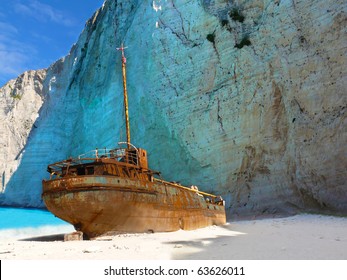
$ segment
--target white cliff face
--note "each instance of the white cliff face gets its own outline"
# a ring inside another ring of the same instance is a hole
[[[128,46],[126,50],[132,143],[148,150],[151,168],[161,170],[164,178],[198,186],[203,190],[222,194],[227,200],[229,214],[294,212],[298,209],[320,210],[347,213],[346,166],[346,57],[346,1],[291,1],[287,0],[219,1],[206,0],[196,1],[110,1],[92,17],[68,56],[50,67],[44,80],[41,96],[45,96],[37,121],[28,138],[23,135],[23,152],[10,176],[3,179],[2,204],[40,205],[41,179],[46,176],[46,164],[99,147],[114,146],[117,141],[125,139],[122,111],[122,89],[120,55],[115,49],[123,42]],[[16,152],[6,152],[16,147],[12,141],[9,149],[5,151],[5,162],[13,162]]]
[[[9,81],[5,86],[0,89],[0,149],[1,159],[0,166],[1,192],[4,193],[10,185],[9,183],[13,175],[16,171],[21,162],[27,143],[31,136],[31,132],[37,128],[35,123],[38,118],[40,109],[45,98],[45,95],[42,89],[42,83],[46,75],[46,70],[39,70],[37,71],[29,71],[24,73],[16,79]],[[15,196],[22,197],[27,195],[22,191],[26,189],[13,187],[11,193]],[[11,202],[11,196],[7,199]]]

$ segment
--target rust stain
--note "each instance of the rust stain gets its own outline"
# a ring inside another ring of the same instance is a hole
[[[142,149],[130,153],[126,150],[122,152],[117,151],[101,156],[99,151],[97,157],[93,158],[71,159],[49,165],[48,170],[51,174],[51,179],[43,181],[43,199],[48,209],[58,217],[74,225],[76,229],[81,231],[90,238],[114,232],[151,232],[174,231],[180,229],[189,230],[212,225],[220,225],[226,222],[224,202],[221,197],[198,191],[197,187],[193,186],[189,188],[157,178],[158,172],[148,169],[147,162],[147,153]]]

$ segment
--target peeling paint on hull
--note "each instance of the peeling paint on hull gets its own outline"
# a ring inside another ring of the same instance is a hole
[[[76,230],[80,230],[90,238],[116,232],[160,232],[175,231],[180,229],[191,230],[212,225],[221,225],[226,223],[225,209],[223,205],[207,202],[203,196],[196,191],[174,185],[168,182],[158,181],[153,182],[128,179],[112,176],[84,175],[86,176],[70,177],[43,181],[43,199],[49,211],[58,217],[75,226]]]

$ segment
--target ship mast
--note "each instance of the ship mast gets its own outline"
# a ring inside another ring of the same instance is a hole
[[[117,48],[118,51],[119,49],[122,53],[122,67],[123,85],[124,105],[125,116],[126,128],[126,138],[128,149],[130,149],[130,126],[129,121],[128,102],[127,92],[126,81],[126,59],[124,53],[124,49],[127,48],[123,46],[123,42],[120,48]]]

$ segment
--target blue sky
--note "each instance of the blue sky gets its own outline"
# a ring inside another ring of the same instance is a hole
[[[48,67],[51,63],[68,54],[71,47],[77,40],[84,27],[85,23],[93,14],[96,10],[102,6],[104,0],[0,0],[0,88],[9,80],[16,77],[27,70],[34,70]]]

